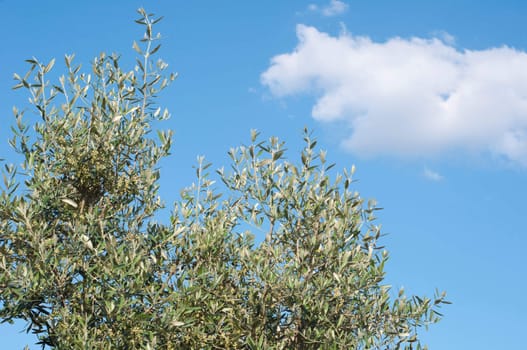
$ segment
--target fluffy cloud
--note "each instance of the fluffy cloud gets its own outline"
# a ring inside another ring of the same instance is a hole
[[[342,14],[343,13],[347,10],[348,6],[347,4],[342,1],[336,0],[330,0],[329,4],[321,8],[315,4],[310,4],[308,7],[309,10],[314,11],[320,12],[323,16],[330,17]]]
[[[527,166],[527,53],[507,47],[493,48],[482,50],[458,50],[445,40],[416,38],[406,39],[396,37],[383,42],[375,42],[367,37],[358,37],[345,32],[332,36],[305,25],[297,25],[298,44],[294,51],[273,57],[270,66],[261,76],[261,81],[277,97],[299,94],[315,95],[316,101],[312,109],[312,116],[318,121],[343,125],[350,130],[341,144],[351,152],[366,155],[425,156],[453,150],[463,150],[471,152],[487,152]]]
[[[445,178],[442,175],[426,167],[425,167],[423,171],[423,176],[429,180],[437,182],[441,181]]]

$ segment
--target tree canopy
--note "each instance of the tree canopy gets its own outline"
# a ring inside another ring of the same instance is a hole
[[[140,9],[138,23],[145,28],[144,38],[132,45],[138,56],[133,70],[123,70],[119,54],[102,54],[94,60],[89,73],[74,63],[74,56],[65,56],[66,73],[52,84],[48,77],[55,63],[29,59],[30,71],[23,76],[15,75],[16,87],[28,90],[37,120],[14,107],[15,123],[10,144],[22,157],[21,165],[4,164],[0,202],[0,321],[27,320],[27,331],[36,334],[43,347],[67,349],[421,349],[417,330],[440,319],[438,308],[446,302],[444,292],[431,299],[392,291],[390,286],[383,283],[388,252],[378,243],[382,233],[375,223],[375,202],[366,203],[352,188],[353,169],[336,175],[307,129],[304,133],[305,145],[297,162],[288,158],[284,143],[273,137],[264,141],[256,131],[251,131],[251,142],[228,152],[233,164],[212,173],[210,164],[201,157],[196,167],[196,183],[181,192],[168,223],[156,223],[156,213],[165,206],[159,196],[159,160],[170,153],[172,132],[160,130],[153,134],[153,124],[170,116],[156,104],[156,97],[176,76],[165,73],[168,65],[157,57],[160,36],[152,28],[160,19]]]

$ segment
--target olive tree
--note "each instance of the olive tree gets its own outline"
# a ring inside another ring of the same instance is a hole
[[[23,76],[15,75],[16,87],[27,89],[38,116],[27,118],[22,110],[14,109],[15,123],[10,144],[22,157],[21,165],[4,164],[3,185],[0,196],[0,321],[24,320],[43,346],[58,349],[376,349],[421,348],[417,330],[440,319],[437,308],[446,302],[444,292],[431,299],[393,292],[383,281],[388,253],[377,243],[382,234],[375,221],[375,203],[366,203],[352,188],[352,170],[332,175],[332,167],[307,130],[304,134],[305,144],[298,161],[288,160],[284,143],[275,138],[264,140],[253,130],[250,144],[228,151],[233,163],[228,169],[211,172],[211,166],[201,158],[196,167],[197,179],[193,185],[183,190],[173,209],[170,222],[156,223],[156,214],[164,206],[158,194],[159,160],[170,153],[171,131],[152,132],[153,124],[170,116],[154,103],[156,97],[176,76],[165,73],[168,64],[156,58],[160,36],[152,28],[160,19],[140,9],[138,23],[146,29],[143,39],[132,44],[138,56],[134,69],[123,70],[119,56],[102,54],[94,60],[89,74],[74,62],[73,56],[65,56],[66,73],[51,84],[48,77],[55,61],[44,64],[35,59],[28,60],[30,71]]]

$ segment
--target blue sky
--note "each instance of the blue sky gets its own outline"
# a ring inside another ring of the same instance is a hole
[[[338,169],[356,164],[356,187],[364,198],[375,198],[383,210],[377,215],[387,236],[383,239],[391,256],[387,269],[387,282],[397,288],[403,285],[409,293],[433,295],[434,289],[446,290],[453,304],[444,308],[445,318],[421,336],[432,349],[518,349],[523,347],[527,308],[523,298],[527,287],[524,254],[526,239],[524,200],[527,195],[527,2],[509,0],[495,1],[442,0],[418,1],[401,0],[239,1],[189,1],[150,0],[147,10],[166,17],[158,27],[164,38],[161,55],[181,77],[160,97],[160,104],[169,108],[173,118],[164,125],[175,130],[174,153],[162,163],[161,193],[168,205],[176,199],[180,188],[192,183],[196,155],[204,155],[218,167],[227,164],[227,149],[249,141],[249,129],[256,128],[266,136],[277,136],[287,141],[291,159],[299,155],[303,126],[312,129]],[[89,61],[101,51],[122,53],[125,62],[134,54],[130,44],[141,34],[141,28],[132,23],[141,1],[26,1],[0,0],[2,43],[0,53],[0,113],[4,119],[0,127],[1,157],[11,157],[7,142],[12,106],[26,107],[27,96],[10,90],[13,72],[25,73],[24,59],[34,56],[44,61],[76,52],[76,61],[89,68]],[[0,326],[2,348],[17,349],[34,342],[33,338],[19,332],[24,324]]]

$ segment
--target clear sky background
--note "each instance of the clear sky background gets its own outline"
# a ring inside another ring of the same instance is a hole
[[[338,170],[356,164],[356,187],[364,198],[375,198],[383,209],[378,216],[386,236],[383,241],[391,254],[386,281],[397,289],[403,285],[410,294],[433,295],[435,288],[446,291],[453,304],[443,308],[445,318],[421,336],[432,349],[524,349],[527,307],[525,202],[527,188],[527,2],[510,0],[414,0],[224,1],[134,0],[46,1],[0,0],[2,44],[0,50],[0,157],[14,159],[7,143],[12,106],[27,107],[25,93],[11,90],[13,72],[25,73],[24,59],[34,56],[43,61],[76,52],[76,61],[89,68],[89,62],[102,51],[121,53],[132,69],[132,41],[141,35],[141,28],[133,23],[138,6],[165,17],[158,27],[164,38],[161,55],[181,77],[161,96],[159,102],[170,109],[173,118],[163,126],[176,130],[173,154],[162,163],[161,193],[168,206],[178,197],[179,189],[192,183],[196,155],[204,155],[218,167],[228,164],[228,148],[249,142],[249,130],[256,127],[265,137],[277,136],[287,141],[290,159],[299,156],[303,126],[312,129]],[[20,332],[25,324],[0,325],[0,349],[20,349],[36,340]]]

